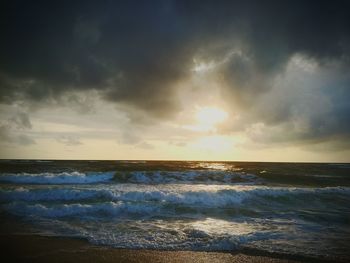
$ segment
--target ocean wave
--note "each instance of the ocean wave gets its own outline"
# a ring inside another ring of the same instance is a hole
[[[32,222],[42,233],[46,231],[61,236],[73,235],[77,237],[85,238],[94,244],[125,248],[169,249],[180,250],[229,251],[246,246],[279,252],[283,251],[288,244],[288,251],[314,255],[318,253],[328,254],[333,248],[320,248],[321,241],[329,238],[347,244],[349,239],[348,222],[350,195],[350,187],[303,188],[299,187],[278,187],[239,185],[204,185],[164,184],[160,185],[114,184],[99,184],[97,185],[23,185],[19,187],[9,185],[0,190],[1,209]],[[340,230],[334,233],[334,224]]]
[[[104,245],[122,248],[145,249],[187,250],[206,251],[231,251],[246,243],[274,237],[277,234],[271,233],[260,233],[251,225],[210,218],[188,221],[176,220],[171,222],[167,222],[156,220],[127,223],[135,231],[121,231],[124,227],[123,222],[115,225],[107,230],[93,227],[88,232],[75,228],[78,233],[86,238],[92,243],[98,245]]]
[[[107,215],[114,216],[119,215],[122,213],[137,214],[141,214],[143,215],[153,213],[157,211],[159,207],[153,205],[137,204],[132,204],[121,202],[105,202],[107,203],[85,204],[72,204],[52,205],[38,204],[30,205],[22,203],[12,203],[4,206],[6,209],[16,215],[47,217],[51,218],[72,216],[93,215],[100,214],[102,217]]]
[[[33,189],[21,187],[11,190],[0,190],[0,200],[9,201],[65,201],[82,200],[86,199],[95,198],[98,196],[98,191],[94,190],[84,189],[86,190],[81,190],[68,188],[64,189],[51,188],[45,189]]]
[[[329,243],[324,244],[322,240],[329,238],[329,229],[323,228],[324,232],[315,230],[310,232],[311,229],[318,228],[316,223],[310,226],[309,232],[305,233],[305,228],[299,228],[297,224],[292,220],[285,220],[278,224],[279,231],[274,227],[258,219],[238,222],[207,217],[206,219],[178,220],[166,221],[154,219],[138,220],[135,221],[123,220],[111,223],[107,222],[90,221],[87,227],[86,222],[70,223],[66,220],[48,219],[46,221],[50,226],[54,226],[54,232],[51,228],[51,235],[65,236],[69,235],[86,239],[93,244],[120,248],[168,250],[221,251],[231,251],[242,248],[262,249],[263,251],[267,251],[294,255],[315,256],[327,258],[336,246],[329,245]],[[338,241],[344,242],[344,247],[348,239],[348,232],[344,232],[334,237]],[[344,256],[348,254],[348,250],[342,251],[337,251],[339,256]]]
[[[142,171],[120,172],[116,172],[115,177],[115,181],[122,183],[152,184],[177,183],[181,183],[185,184],[189,183],[194,184],[241,184],[257,183],[261,182],[261,179],[255,175],[241,172],[228,171],[222,170],[186,170],[184,171]]]
[[[36,174],[24,173],[11,174],[9,173],[1,174],[0,178],[0,182],[4,182],[20,184],[86,184],[107,182],[111,180],[114,176],[114,172],[103,172],[87,173],[73,172],[51,173],[40,173]]]
[[[55,188],[19,188],[11,190],[0,190],[0,200],[9,201],[23,201],[27,202],[38,201],[67,201],[90,200],[115,201],[132,202],[152,202],[162,204],[168,204],[211,207],[224,207],[244,204],[248,202],[271,204],[268,202],[287,203],[285,202],[302,204],[306,201],[311,204],[320,201],[327,203],[332,202],[336,196],[340,200],[346,200],[350,201],[350,188],[346,187],[304,188],[271,187],[263,186],[214,186],[198,185],[194,186],[174,185],[158,187],[156,186],[137,186],[124,184],[126,185],[103,185],[98,188],[88,187],[79,188],[75,187]]]
[[[31,174],[29,173],[4,173],[0,175],[0,182],[4,182],[22,184],[87,184],[108,182],[142,184],[171,184],[171,183],[186,184],[259,184],[262,180],[258,177],[252,174],[231,171],[209,170],[189,170],[185,171],[128,171],[106,172],[90,172],[86,173],[78,172],[46,173]]]

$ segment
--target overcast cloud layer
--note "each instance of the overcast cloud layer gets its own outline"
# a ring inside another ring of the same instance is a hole
[[[4,1],[1,5],[0,12],[0,104],[19,103],[37,108],[49,107],[53,104],[66,107],[67,99],[84,107],[82,112],[88,112],[90,101],[73,96],[86,90],[133,116],[135,122],[155,123],[174,119],[183,108],[179,94],[180,87],[192,77],[197,66],[208,85],[201,89],[209,95],[212,91],[210,83],[218,84],[222,99],[231,111],[240,116],[219,128],[222,135],[243,132],[256,144],[295,144],[312,149],[323,143],[332,151],[349,149],[350,129],[350,5],[348,1],[302,1]],[[20,110],[16,117],[4,117],[1,124],[0,136],[8,142],[15,139],[7,134],[16,125],[31,129],[30,119]],[[66,144],[80,145],[79,139],[67,137],[59,139]],[[31,138],[21,137],[26,144],[34,143]]]

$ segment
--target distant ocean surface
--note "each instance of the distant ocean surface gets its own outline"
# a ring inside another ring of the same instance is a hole
[[[222,251],[234,251],[242,249],[251,249],[260,251],[310,257],[345,260],[350,259],[350,164],[263,163],[241,162],[134,161],[58,161],[2,160],[0,164],[0,192],[1,212],[2,216],[10,216],[29,224],[41,235],[72,237],[83,238],[94,244],[122,248],[137,248],[176,250]]]

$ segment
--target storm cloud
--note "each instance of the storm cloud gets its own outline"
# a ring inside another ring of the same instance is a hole
[[[73,92],[96,90],[103,100],[134,110],[140,111],[151,118],[161,119],[173,117],[181,108],[177,94],[179,85],[191,75],[196,61],[205,64],[214,63],[215,68],[212,72],[222,89],[223,100],[242,111],[242,121],[225,128],[226,132],[244,130],[255,140],[267,142],[331,140],[335,138],[350,139],[350,79],[346,76],[349,71],[350,39],[349,1],[161,1],[107,1],[6,1],[2,4],[0,19],[1,36],[0,49],[0,102],[9,104],[19,101],[31,102],[60,101],[62,97]],[[302,81],[293,81],[293,74],[299,69],[294,66],[296,56],[315,63],[320,73],[303,73]],[[327,101],[322,114],[314,105],[323,98]],[[314,80],[323,74],[329,74],[323,83]],[[267,137],[260,134],[273,134]]]

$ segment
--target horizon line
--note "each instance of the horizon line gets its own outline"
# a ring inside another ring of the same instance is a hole
[[[317,164],[350,164],[350,162],[326,162],[318,161],[320,162],[314,161],[267,161],[245,160],[201,160],[167,159],[114,159],[57,159],[43,158],[45,159],[37,158],[30,159],[22,158],[0,158],[0,161],[14,161],[18,160],[37,161],[132,161],[136,162],[136,161],[140,162],[144,161],[145,162],[244,162],[249,163],[247,162],[254,163],[294,163]]]

